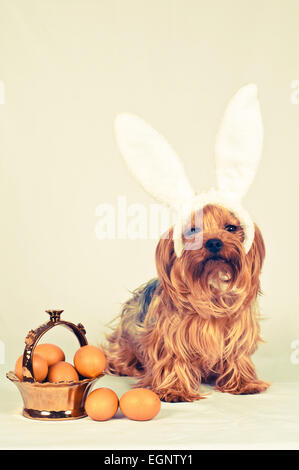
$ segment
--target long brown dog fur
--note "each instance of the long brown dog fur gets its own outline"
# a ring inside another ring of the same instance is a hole
[[[140,378],[136,386],[150,388],[164,401],[192,401],[200,398],[200,383],[214,381],[217,390],[234,394],[250,394],[265,391],[270,384],[258,379],[251,358],[261,340],[257,299],[260,289],[259,279],[265,254],[264,242],[259,228],[255,225],[255,236],[250,251],[246,255],[243,246],[244,233],[238,219],[226,209],[219,206],[207,205],[203,213],[203,243],[201,248],[196,250],[185,250],[180,258],[175,255],[171,229],[169,238],[162,237],[157,245],[156,260],[158,279],[146,284],[135,290],[132,297],[125,303],[112,333],[107,336],[107,343],[103,345],[107,358],[107,372],[111,374],[126,375]],[[223,246],[217,257],[212,257],[204,243],[211,238],[221,239]],[[153,291],[147,306],[145,294],[152,285]],[[238,229],[232,233],[226,230],[227,225],[235,225]]]

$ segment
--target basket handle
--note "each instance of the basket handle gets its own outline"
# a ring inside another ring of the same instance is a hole
[[[40,326],[34,330],[30,330],[25,339],[25,343],[26,345],[24,350],[22,366],[23,376],[23,382],[34,382],[33,367],[32,359],[34,350],[38,342],[45,333],[54,327],[61,325],[73,332],[76,336],[81,346],[89,344],[85,335],[86,331],[83,325],[80,323],[76,325],[70,322],[67,322],[60,319],[61,314],[64,310],[45,310],[50,316],[50,320]]]

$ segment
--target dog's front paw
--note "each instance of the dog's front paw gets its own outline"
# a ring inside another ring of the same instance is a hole
[[[251,394],[255,394],[263,392],[267,390],[270,385],[270,383],[260,380],[254,380],[254,381],[243,384],[239,386],[229,388],[224,386],[220,387],[217,387],[217,390],[228,393],[239,395]]]
[[[245,385],[240,389],[239,394],[252,394],[261,393],[267,390],[270,385],[270,383],[261,380],[257,380],[253,382],[251,382]]]
[[[154,391],[159,397],[161,401],[168,402],[191,402],[199,400],[203,398],[200,394],[180,394],[170,391],[160,391],[154,390]]]

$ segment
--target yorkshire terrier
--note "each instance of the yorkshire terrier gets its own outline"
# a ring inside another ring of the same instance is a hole
[[[214,383],[217,390],[234,394],[251,394],[265,391],[270,384],[258,379],[251,357],[261,340],[257,299],[260,289],[260,275],[265,255],[265,247],[261,232],[241,204],[241,199],[252,182],[261,153],[262,141],[262,127],[256,85],[247,85],[239,90],[229,104],[216,143],[216,156],[218,188],[196,196],[185,176],[180,162],[165,140],[141,119],[129,114],[119,115],[116,124],[116,132],[121,151],[131,170],[146,189],[161,201],[175,208],[184,207],[177,222],[160,238],[156,250],[157,277],[135,290],[131,298],[125,303],[112,333],[108,335],[105,350],[107,358],[107,373],[138,377],[137,386],[151,388],[162,400],[170,402],[185,401],[189,402],[201,398],[200,383]]]

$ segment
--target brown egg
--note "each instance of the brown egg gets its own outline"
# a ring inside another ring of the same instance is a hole
[[[61,361],[49,367],[48,377],[48,381],[53,383],[56,382],[61,382],[78,381],[79,377],[77,372],[72,364],[71,364],[67,362]]]
[[[82,347],[75,353],[74,360],[74,364],[77,371],[83,376],[89,378],[93,378],[101,374],[105,368],[106,364],[106,359],[104,353],[98,348],[91,345],[87,345]]]
[[[38,354],[34,352],[33,355],[33,371],[34,379],[39,382],[42,382],[46,377],[48,373],[48,366],[46,361],[43,357]],[[16,362],[15,367],[15,373],[22,382],[23,378],[22,369],[23,355],[21,355]]]
[[[85,402],[85,410],[88,416],[94,420],[99,421],[103,421],[107,420],[111,418],[116,414],[118,407],[118,398],[115,392],[110,389],[106,388],[100,388],[91,392],[88,396]]]
[[[143,388],[136,388],[124,393],[120,399],[119,406],[124,415],[133,420],[143,421],[152,419],[159,413],[161,406],[161,402],[158,396],[153,391]]]
[[[34,352],[38,353],[41,356],[47,361],[49,367],[53,365],[58,362],[66,360],[65,359],[65,355],[62,349],[54,344],[50,344],[44,343],[45,344],[40,344],[36,346]]]

